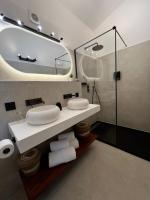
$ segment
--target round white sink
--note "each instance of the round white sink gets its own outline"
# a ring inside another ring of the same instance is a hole
[[[76,110],[80,110],[88,108],[89,104],[89,103],[88,99],[82,98],[76,98],[68,100],[67,105],[68,108],[71,109]]]
[[[48,123],[56,121],[60,113],[60,109],[57,106],[53,105],[43,105],[45,106],[41,106],[33,108],[28,111],[26,115],[26,121],[30,124],[35,125],[39,125],[48,124]]]

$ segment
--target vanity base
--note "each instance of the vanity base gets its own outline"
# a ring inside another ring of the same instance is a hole
[[[63,164],[60,165],[49,169],[48,166],[48,156],[46,156],[41,159],[41,165],[40,169],[36,175],[29,177],[25,177],[20,171],[20,175],[26,192],[29,200],[34,200],[41,193],[50,185],[54,183],[54,181],[58,178],[74,163],[75,163],[76,160]],[[76,150],[77,158],[79,158],[88,148],[91,143],[93,143],[96,138],[94,134],[90,134],[87,138],[84,138],[79,141],[80,145],[80,147]]]

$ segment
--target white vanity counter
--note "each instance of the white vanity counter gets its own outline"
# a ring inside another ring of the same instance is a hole
[[[9,128],[9,130],[12,136],[15,137],[17,146],[20,152],[21,153],[22,153],[30,149],[47,140],[67,129],[78,123],[83,120],[91,116],[100,111],[100,106],[95,104],[89,104],[88,108],[84,110],[71,110],[65,107],[62,110],[57,121],[44,125],[40,125],[34,126],[27,123],[25,119],[23,120],[12,122],[8,124]]]

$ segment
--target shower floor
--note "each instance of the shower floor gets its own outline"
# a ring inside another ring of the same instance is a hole
[[[112,125],[112,124],[101,122],[97,122],[92,125],[92,130],[97,136],[97,140],[101,141],[116,147],[127,152],[142,158],[147,160],[150,161],[150,133],[145,132],[132,129],[124,127]]]

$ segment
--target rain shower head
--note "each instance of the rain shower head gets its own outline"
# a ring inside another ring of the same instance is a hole
[[[97,43],[94,43],[84,48],[86,50],[90,49],[88,48],[92,46],[93,46],[92,50],[94,51],[98,51],[102,49],[103,49],[103,45],[101,45]]]

